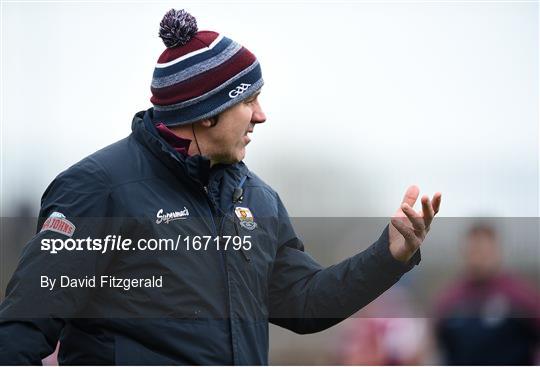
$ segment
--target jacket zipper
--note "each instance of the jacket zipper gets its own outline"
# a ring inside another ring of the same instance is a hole
[[[233,200],[233,204],[240,203],[242,202],[244,194],[243,187],[244,184],[247,178],[247,176],[243,176],[241,179],[237,188],[238,189],[240,190],[239,197],[235,200]],[[240,237],[240,230],[239,230],[237,222],[234,216],[232,214],[231,218],[233,222],[236,236]],[[247,262],[250,262],[251,260],[241,245],[240,250],[240,251]],[[234,204],[233,206],[233,213],[234,211]]]
[[[240,247],[240,251],[242,254],[244,258],[248,263],[249,261],[250,263],[251,259],[247,254],[243,248],[244,247]],[[234,224],[235,230],[237,236],[240,237],[240,233],[237,222],[236,221],[233,216],[233,220],[232,218]]]
[[[231,306],[230,292],[229,285],[229,276],[228,272],[226,268],[227,267],[226,252],[220,249],[220,258],[223,272],[225,276],[226,294],[226,315],[228,315],[230,331],[230,336],[231,350],[233,362],[236,360],[234,344],[234,336],[233,338],[234,328],[232,323]],[[205,197],[209,205],[211,215],[211,219],[213,226],[215,234],[219,237],[221,236],[222,224],[220,227],[220,231],[218,232],[214,216],[214,212],[217,213],[219,209],[209,194],[207,186],[203,186]]]
[[[219,232],[218,230],[214,216],[214,213],[217,213],[217,209],[216,211],[217,206],[209,195],[207,186],[203,186],[204,194],[205,197],[209,205],[210,213],[210,219],[211,219],[214,231],[214,236],[219,237],[221,236],[221,226]],[[220,257],[222,266],[222,270],[227,277],[226,265],[225,258],[224,259],[223,251],[219,251],[222,253]]]

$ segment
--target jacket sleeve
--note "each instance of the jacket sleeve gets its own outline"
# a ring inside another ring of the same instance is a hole
[[[420,250],[415,254],[408,263],[399,262],[389,252],[388,225],[378,240],[367,249],[335,265],[324,268],[305,252],[303,244],[294,231],[286,210],[278,198],[279,222],[279,238],[282,244],[278,249],[269,286],[269,298],[270,322],[301,334],[318,332],[330,327],[350,316],[376,298],[398,281],[404,273],[420,262]]]
[[[0,305],[0,365],[15,365],[24,364],[41,365],[41,360],[53,352],[64,324],[63,319],[76,315],[84,306],[90,295],[89,288],[61,288],[57,286],[52,290],[42,287],[40,281],[42,276],[58,277],[63,274],[72,277],[92,276],[103,271],[110,260],[110,255],[91,251],[60,251],[56,254],[41,250],[41,239],[66,239],[70,236],[74,239],[90,237],[94,238],[109,230],[106,219],[109,202],[109,192],[102,171],[95,162],[86,159],[59,175],[49,186],[43,195],[37,234],[29,242],[23,250],[17,267],[6,289],[6,298]],[[73,224],[75,230],[71,234],[64,228],[57,231],[43,228],[43,222],[52,215],[61,219],[60,223]]]

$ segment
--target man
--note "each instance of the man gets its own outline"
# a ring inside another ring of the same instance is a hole
[[[538,291],[518,277],[511,275],[502,269],[502,249],[495,228],[484,224],[479,224],[472,227],[466,235],[463,248],[464,271],[462,276],[444,291],[437,304],[436,336],[443,353],[444,364],[455,365],[534,365],[538,363],[538,355],[540,344],[540,295]]]
[[[268,364],[268,321],[302,334],[323,330],[346,318],[385,291],[420,260],[419,248],[440,205],[441,194],[422,198],[423,214],[411,209],[420,194],[415,186],[409,188],[391,224],[369,249],[326,270],[306,254],[278,194],[241,163],[255,125],[267,120],[258,99],[263,82],[260,66],[252,52],[216,32],[198,31],[195,19],[183,10],[167,12],[160,25],[160,35],[167,47],[158,60],[151,87],[153,108],[135,115],[130,136],[87,157],[58,176],[43,195],[38,232],[25,249],[0,310],[0,360],[4,363],[37,363],[52,351],[60,339],[59,361],[63,364]]]

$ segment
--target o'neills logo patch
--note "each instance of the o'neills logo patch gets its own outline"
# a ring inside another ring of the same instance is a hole
[[[45,221],[40,232],[50,230],[58,233],[63,234],[71,238],[76,228],[75,225],[68,220],[66,218],[62,213],[57,212],[53,212]]]
[[[157,219],[156,220],[156,224],[165,223],[167,224],[172,221],[186,219],[187,216],[189,216],[189,212],[187,208],[185,206],[182,211],[178,211],[166,213],[164,213],[163,208],[159,210],[156,215]]]

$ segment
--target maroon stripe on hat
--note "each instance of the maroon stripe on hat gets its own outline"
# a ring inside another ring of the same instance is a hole
[[[219,66],[180,83],[163,88],[151,88],[152,93],[151,102],[156,105],[161,105],[161,106],[173,104],[188,100],[196,97],[208,92],[222,84],[251,65],[256,61],[256,57],[246,48],[242,47],[242,49],[230,59]]]
[[[188,43],[181,47],[167,48],[160,56],[157,62],[160,63],[166,63],[170,61],[174,60],[187,54],[205,47],[208,47],[219,35],[218,33],[210,31],[198,31],[195,35]]]

